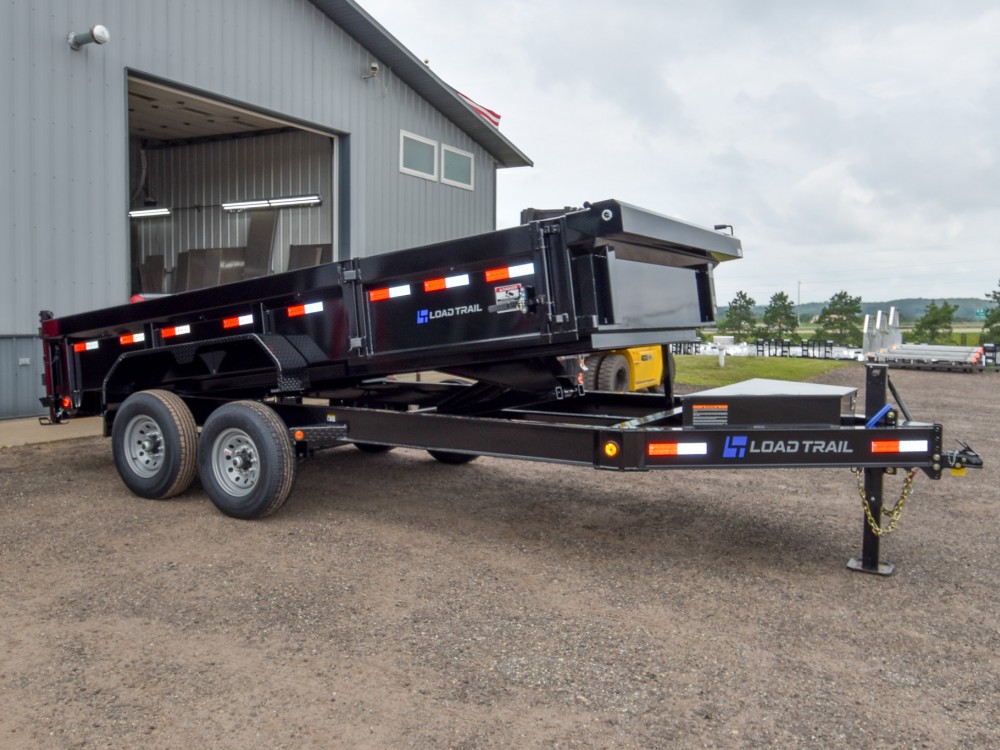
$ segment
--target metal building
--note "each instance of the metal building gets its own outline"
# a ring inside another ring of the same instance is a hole
[[[132,293],[168,293],[283,271],[289,267],[384,252],[495,229],[496,169],[530,165],[531,160],[352,0],[202,0],[186,3],[157,0],[13,0],[0,7],[0,24],[7,30],[0,97],[7,109],[0,126],[0,254],[0,418],[40,413],[41,377],[38,313],[42,308],[63,315],[126,302]]]

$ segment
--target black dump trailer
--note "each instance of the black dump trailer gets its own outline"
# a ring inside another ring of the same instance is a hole
[[[611,199],[479,236],[350,260],[64,317],[41,312],[48,422],[59,423],[77,416],[101,415],[120,476],[133,493],[161,499],[184,492],[196,474],[217,508],[236,518],[259,518],[278,510],[292,490],[298,461],[317,450],[351,443],[371,452],[399,446],[421,448],[445,463],[463,463],[481,455],[559,462],[613,470],[802,466],[858,469],[865,512],[863,554],[852,566],[870,573],[889,570],[879,559],[883,473],[900,469],[939,478],[944,469],[980,465],[974,451],[944,451],[941,425],[914,422],[899,399],[892,407],[885,367],[869,367],[864,416],[842,408],[852,389],[753,381],[718,392],[678,398],[654,394],[587,392],[567,376],[560,359],[589,352],[690,340],[698,327],[715,323],[713,272],[718,263],[742,257],[741,241],[729,234],[702,228]],[[434,378],[407,375],[434,371]]]

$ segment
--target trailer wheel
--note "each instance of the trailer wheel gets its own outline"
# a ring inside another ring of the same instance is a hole
[[[597,390],[618,393],[628,392],[629,384],[629,364],[625,357],[619,354],[610,354],[604,358],[601,363],[597,378]]]
[[[244,519],[262,518],[278,510],[290,494],[295,478],[296,466],[294,449],[285,424],[271,408],[254,401],[240,401],[226,404],[212,413],[203,427],[198,453],[198,469],[202,484],[217,508],[228,516]]]
[[[370,443],[354,443],[355,447],[363,452],[373,454],[383,453],[392,450],[395,446]]]
[[[197,427],[190,410],[181,398],[169,391],[150,390],[133,394],[125,400],[115,416],[112,431],[112,450],[116,468],[125,485],[135,494],[148,499],[165,499],[181,493],[190,486],[196,472]]]
[[[429,449],[428,452],[433,458],[442,463],[453,465],[459,465],[468,463],[479,457],[477,454],[469,454]]]
[[[587,369],[583,374],[583,383],[585,391],[593,391],[598,389],[597,383],[598,373],[606,355],[593,354],[586,357],[584,363]]]

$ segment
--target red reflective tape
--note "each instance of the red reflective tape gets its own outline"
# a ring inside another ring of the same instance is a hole
[[[74,343],[73,348],[74,352],[81,352],[85,351],[87,347],[85,342]]]
[[[674,456],[678,455],[678,443],[650,443],[648,446],[648,455],[653,456]]]
[[[430,292],[466,286],[470,284],[469,274],[460,274],[454,276],[432,279],[424,282],[424,292]]]
[[[160,333],[162,338],[169,338],[190,333],[190,325],[181,325],[162,329]]]
[[[893,440],[891,441],[872,441],[872,454],[891,453],[925,453],[929,451],[928,440]]]
[[[307,303],[300,305],[292,306],[287,308],[288,317],[297,317],[313,313],[320,312],[324,309],[322,300],[318,302]],[[243,317],[239,320],[243,321]],[[252,323],[252,317],[250,321]]]
[[[238,327],[245,325],[249,325],[253,323],[253,316],[251,314],[223,319],[223,328],[228,329]]]
[[[890,440],[888,441],[872,441],[871,448],[873,454],[894,453],[899,453],[899,440]]]
[[[670,442],[666,443],[649,443],[647,447],[647,452],[649,456],[700,456],[707,455],[708,451],[708,445],[704,442],[685,442],[681,443]]]
[[[377,289],[369,291],[369,298],[372,302],[410,295],[411,291],[410,285],[407,284],[403,285]]]
[[[120,344],[124,346],[143,342],[145,337],[143,332],[133,334],[125,334],[120,337]]]
[[[485,271],[485,278],[486,282],[493,282],[510,279],[509,268],[504,268],[492,269]]]

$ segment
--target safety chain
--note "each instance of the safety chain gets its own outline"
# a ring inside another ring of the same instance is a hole
[[[883,513],[890,519],[886,526],[880,526],[872,514],[865,489],[864,469],[852,469],[851,471],[856,474],[859,493],[865,513],[867,521],[872,532],[875,536],[881,538],[887,536],[895,531],[904,507],[912,492],[912,485],[919,468],[913,468],[905,475],[900,496],[896,503],[889,509],[883,508]]]

